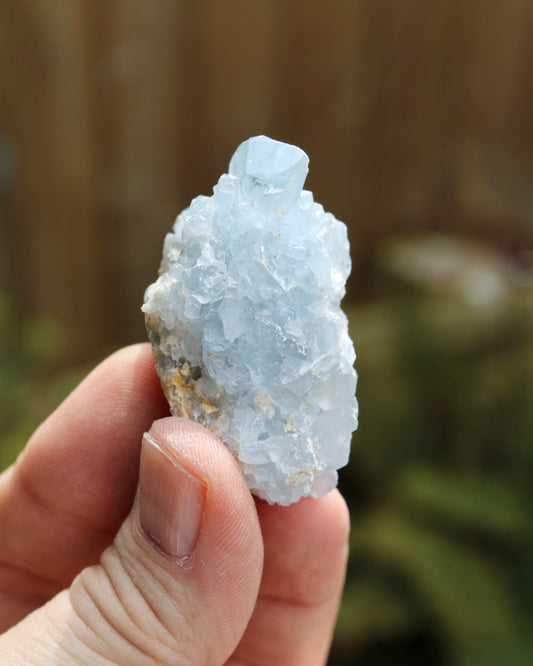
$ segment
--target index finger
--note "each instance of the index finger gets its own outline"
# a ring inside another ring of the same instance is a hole
[[[149,345],[141,344],[122,349],[108,358],[95,369],[36,431],[15,464],[0,479],[0,564],[14,563],[20,569],[63,585],[67,584],[80,569],[96,561],[129,511],[136,488],[142,432],[147,430],[155,419],[168,415],[168,406],[161,391]]]

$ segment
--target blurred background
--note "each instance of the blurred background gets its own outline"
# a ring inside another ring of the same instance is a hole
[[[362,0],[178,1],[2,0],[0,10],[0,465],[9,465],[37,423],[63,398],[90,366],[120,345],[146,339],[140,308],[145,287],[156,277],[163,237],[179,211],[197,194],[209,194],[239,142],[260,132],[300,146],[311,156],[308,186],[324,206],[348,224],[354,268],[344,303],[358,355],[361,429],[354,435],[351,463],[341,474],[341,486],[350,504],[353,526],[349,574],[331,659],[334,666],[525,666],[533,663],[533,191],[533,4],[528,0]]]

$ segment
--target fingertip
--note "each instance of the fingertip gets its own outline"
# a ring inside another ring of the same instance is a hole
[[[344,498],[338,489],[334,489],[324,497],[319,499],[320,505],[320,519],[323,524],[327,524],[330,537],[335,539],[339,545],[343,544],[347,546],[351,527],[351,520],[348,506]]]
[[[335,538],[336,543],[343,543],[348,541],[350,529],[350,516],[348,507],[342,495],[337,488],[320,498],[305,497],[298,502],[288,506],[272,505],[261,499],[256,498],[256,506],[262,523],[268,528],[277,524],[285,532],[304,532],[312,534],[319,533],[324,537]]]
[[[137,410],[143,411],[147,406],[153,413],[153,418],[158,418],[169,414],[168,404],[164,396],[156,370],[150,343],[136,343],[117,350],[108,357],[88,376],[87,380],[93,379],[95,375],[109,399],[124,402],[129,410],[134,402]]]
[[[297,503],[286,507],[268,504],[260,499],[256,501],[265,547],[265,567],[262,585],[262,594],[282,597],[301,604],[317,604],[338,596],[343,583],[347,561],[350,518],[346,502],[338,490],[334,490],[322,498],[304,498]]]
[[[181,463],[190,468],[190,472],[206,476],[206,481],[210,481],[216,488],[220,483],[225,484],[229,478],[236,483],[241,491],[246,487],[243,476],[235,459],[229,450],[213,432],[201,425],[189,419],[175,416],[169,416],[155,420],[150,429],[150,436]],[[251,501],[250,493],[245,492],[247,501]]]

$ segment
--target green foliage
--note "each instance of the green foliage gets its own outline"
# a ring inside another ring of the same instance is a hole
[[[12,463],[36,427],[79,381],[81,374],[77,371],[54,371],[54,364],[61,346],[61,336],[53,322],[46,320],[19,321],[4,295],[0,291],[0,470]]]
[[[520,489],[515,488],[496,477],[490,478],[447,476],[438,470],[414,466],[407,469],[400,478],[395,494],[398,504],[426,519],[467,530],[472,534],[484,534],[495,539],[522,539],[527,532],[529,520],[526,510],[528,497],[521,496]]]
[[[498,308],[473,308],[451,295],[435,296],[404,287],[391,291],[391,300],[349,310],[351,332],[358,352],[360,427],[354,438],[350,465],[341,475],[341,485],[352,512],[351,559],[331,664],[441,663],[448,666],[520,666],[533,663],[533,575],[530,571],[533,554],[533,496],[529,479],[533,454],[533,297],[525,290]]]
[[[449,641],[460,647],[475,642],[495,641],[499,643],[513,637],[514,618],[510,602],[501,578],[485,557],[477,553],[459,540],[442,534],[439,530],[417,522],[390,507],[374,513],[353,532],[352,549],[355,557],[368,558],[405,576],[432,615],[438,620]]]

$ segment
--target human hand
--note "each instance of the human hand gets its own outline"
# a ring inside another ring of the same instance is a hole
[[[161,392],[148,344],[125,348],[101,363],[38,429],[13,467],[0,475],[0,626],[6,631],[0,638],[0,664],[123,664],[129,666],[175,664],[206,666],[317,666],[326,662],[343,583],[347,553],[348,511],[338,490],[320,499],[305,499],[289,507],[271,506],[252,497],[231,454],[214,435],[194,423],[170,416]]]

